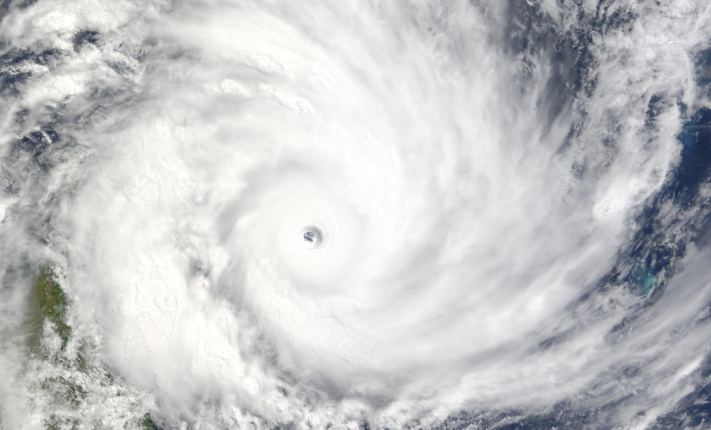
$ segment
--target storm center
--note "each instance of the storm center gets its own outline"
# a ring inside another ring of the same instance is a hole
[[[314,248],[320,245],[322,238],[321,231],[314,227],[307,227],[304,232],[302,236],[306,246],[309,248]]]

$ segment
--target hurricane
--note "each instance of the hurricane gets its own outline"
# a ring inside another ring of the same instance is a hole
[[[708,429],[711,396],[711,4],[701,0],[340,0],[291,1],[279,0],[5,0],[0,3],[0,429]]]

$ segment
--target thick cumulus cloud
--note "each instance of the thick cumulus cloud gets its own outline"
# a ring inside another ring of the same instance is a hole
[[[641,429],[672,409],[703,380],[708,334],[708,251],[691,243],[706,212],[707,184],[682,206],[663,192],[680,170],[683,124],[709,102],[699,82],[696,59],[711,35],[711,10],[702,1],[638,2],[402,2],[72,2],[42,1],[7,6],[3,21],[2,238],[4,351],[0,357],[1,425],[41,427],[45,416],[58,411],[36,382],[62,371],[49,363],[22,364],[21,319],[28,284],[22,271],[48,261],[72,303],[67,315],[73,332],[65,356],[82,350],[95,366],[113,369],[120,381],[108,388],[95,370],[74,375],[85,395],[76,415],[110,427],[129,422],[136,409],[149,408],[155,421],[166,428],[267,428],[291,423],[299,428],[437,426],[455,412],[536,414],[562,402],[591,410],[607,404],[597,424]],[[641,287],[632,282],[640,268],[623,258],[641,247],[649,207],[656,207],[656,229],[679,243],[672,266],[642,273]]]

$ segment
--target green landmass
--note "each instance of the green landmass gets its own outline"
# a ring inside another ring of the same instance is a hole
[[[45,322],[49,321],[61,341],[60,351],[65,350],[72,332],[66,321],[66,314],[69,305],[65,293],[55,278],[53,272],[49,267],[43,266],[31,282],[24,326],[27,336],[27,345],[29,352],[37,358],[57,363],[67,368],[73,367],[70,362],[53,354],[42,346]],[[69,378],[58,376],[47,378],[41,381],[40,388],[44,391],[49,392],[57,405],[68,406],[74,408],[78,407],[87,395],[86,389]],[[53,414],[43,421],[47,430],[77,428],[79,421],[75,418]],[[83,359],[80,355],[75,361],[79,364],[83,363]]]
[[[42,267],[32,284],[28,302],[26,325],[29,333],[28,340],[28,346],[31,352],[41,354],[41,342],[43,327],[46,320],[50,321],[61,340],[61,350],[65,349],[71,333],[71,328],[65,323],[65,314],[68,307],[66,295],[54,278],[52,271],[46,267]]]
[[[155,425],[150,417],[150,413],[146,413],[144,417],[140,422],[140,428],[146,430],[159,430],[157,426]]]
[[[69,374],[58,372],[39,381],[36,387],[49,394],[51,404],[49,416],[43,420],[45,429],[52,430],[88,428],[77,414],[89,393],[80,381],[71,375],[74,370],[84,374],[91,374],[95,369],[90,369],[85,356],[86,352],[82,346],[71,357],[67,356],[66,348],[72,335],[72,329],[67,323],[67,315],[70,305],[66,295],[57,281],[54,273],[49,266],[42,266],[30,281],[30,289],[23,329],[26,334],[27,349],[32,358],[51,363],[59,369],[70,370]],[[49,322],[52,329],[61,339],[60,354],[52,351],[42,342],[46,322]],[[142,418],[133,422],[132,428],[137,425],[140,430],[160,430],[152,420],[149,413],[145,413]],[[113,385],[115,377],[104,368],[101,372],[106,384]]]

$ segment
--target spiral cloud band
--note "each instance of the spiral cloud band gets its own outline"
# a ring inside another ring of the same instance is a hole
[[[67,0],[3,1],[0,13],[0,158],[0,428],[191,428],[345,428],[704,428],[708,416],[711,295],[708,238],[711,189],[711,6],[700,0],[381,1]],[[28,322],[35,313],[36,341]]]

